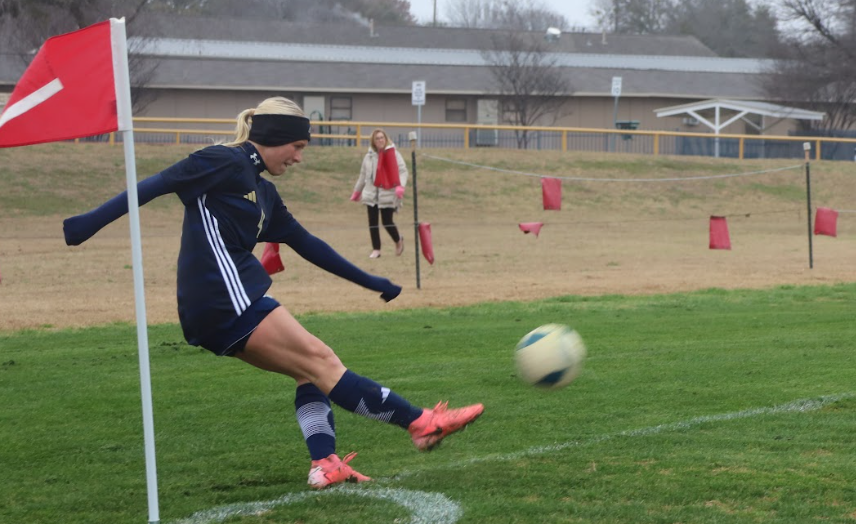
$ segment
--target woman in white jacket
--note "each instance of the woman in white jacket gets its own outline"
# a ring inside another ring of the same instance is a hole
[[[396,245],[396,256],[401,255],[404,249],[404,241],[393,221],[393,213],[398,211],[402,204],[408,175],[407,168],[404,160],[388,137],[383,129],[375,129],[372,133],[370,148],[363,160],[359,177],[351,197],[351,201],[358,201],[367,206],[370,235],[373,250],[368,257],[377,259],[381,254],[381,243],[378,222],[379,214],[383,225]]]

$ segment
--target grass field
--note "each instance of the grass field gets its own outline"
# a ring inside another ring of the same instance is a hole
[[[372,377],[418,404],[484,402],[487,412],[478,422],[431,454],[418,454],[402,430],[336,410],[340,454],[359,451],[353,465],[376,482],[315,493],[306,486],[309,458],[293,413],[293,382],[186,345],[175,321],[175,264],[182,209],[175,198],[157,199],[141,210],[162,522],[256,524],[369,522],[376,523],[850,523],[856,521],[854,325],[856,233],[852,215],[841,215],[838,238],[815,237],[814,270],[807,270],[805,180],[801,167],[771,174],[669,183],[612,183],[608,179],[675,178],[753,172],[792,166],[795,162],[510,151],[429,151],[430,155],[521,172],[603,179],[565,183],[561,213],[542,211],[538,180],[421,157],[419,215],[434,226],[436,263],[422,266],[422,290],[413,288],[412,242],[402,259],[386,255],[370,264],[363,209],[348,201],[362,151],[310,148],[304,164],[276,182],[286,202],[303,224],[362,266],[405,285],[403,296],[386,306],[372,294],[318,271],[285,250],[286,271],[275,276],[272,291],[357,372]],[[119,221],[77,249],[62,243],[61,218],[90,208],[124,189],[121,148],[52,144],[0,152],[0,524],[143,523],[147,517],[139,377],[126,221]],[[526,332],[550,321],[570,324],[581,332],[590,350],[585,369],[571,387],[551,393],[531,389],[513,376],[513,347]],[[813,163],[813,204],[851,210],[856,184],[851,163]],[[185,146],[138,147],[138,173],[146,177],[188,153]],[[734,248],[729,252],[707,250],[707,219],[712,214],[728,216]],[[540,239],[519,233],[518,221],[545,221]]]
[[[856,468],[854,358],[856,284],[825,287],[784,287],[763,291],[709,290],[687,294],[652,296],[558,297],[541,301],[378,313],[306,315],[300,320],[334,347],[353,370],[373,377],[420,404],[485,402],[486,415],[431,454],[417,454],[402,430],[336,410],[340,451],[359,450],[355,465],[377,482],[322,494],[307,494],[308,458],[293,414],[291,381],[185,345],[175,324],[151,328],[153,383],[162,522],[325,523],[330,522],[664,523],[851,522],[856,518]],[[135,340],[131,326],[116,325],[55,332],[31,331],[2,335],[0,449],[0,521],[12,523],[108,523],[145,521],[146,503]],[[590,355],[583,373],[568,389],[549,393],[531,389],[513,376],[512,346],[529,328],[547,321],[571,323],[585,336]]]

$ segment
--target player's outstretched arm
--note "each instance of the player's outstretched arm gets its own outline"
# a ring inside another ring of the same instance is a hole
[[[71,246],[81,244],[97,233],[102,228],[124,215],[128,212],[128,200],[126,190],[90,212],[65,219],[63,223],[63,228],[66,244]],[[137,189],[139,205],[143,205],[155,198],[173,191],[163,176],[159,173],[138,183]]]
[[[398,296],[402,288],[385,278],[369,274],[356,266],[343,257],[325,242],[307,231],[301,226],[297,225],[292,232],[284,242],[303,258],[317,266],[333,274],[367,288],[381,293],[381,297],[384,301],[389,302]]]

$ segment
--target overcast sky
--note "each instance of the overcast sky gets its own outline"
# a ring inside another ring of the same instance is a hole
[[[544,5],[553,11],[562,15],[566,18],[571,26],[580,26],[591,27],[595,26],[595,22],[589,13],[590,6],[592,5],[592,0],[540,0]],[[437,6],[437,16],[439,21],[443,20],[448,0],[414,0],[410,0],[411,12],[417,19],[420,23],[429,23],[433,20],[434,6],[435,1]]]

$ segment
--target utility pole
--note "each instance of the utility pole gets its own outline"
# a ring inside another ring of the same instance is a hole
[[[434,0],[433,5],[433,27],[437,27],[437,0]]]
[[[613,31],[616,35],[619,31],[619,25],[620,9],[619,0],[613,0],[613,7],[614,27]]]

